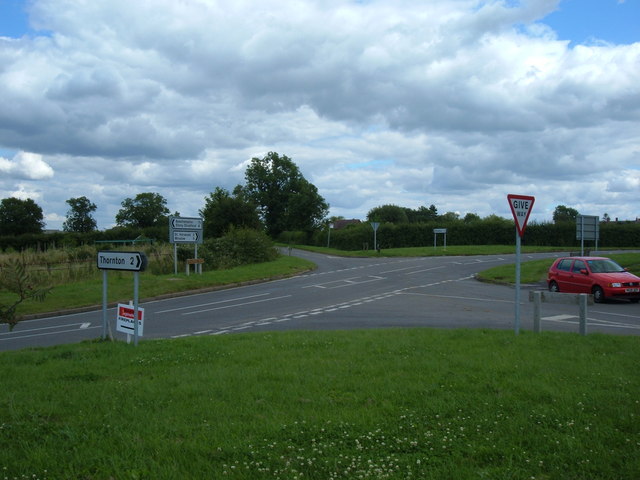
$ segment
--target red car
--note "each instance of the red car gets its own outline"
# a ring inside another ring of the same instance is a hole
[[[640,301],[640,277],[632,274],[612,260],[604,257],[564,257],[556,260],[548,271],[547,281],[549,290],[553,292],[594,294],[594,302],[600,303],[609,298],[622,299],[627,299],[634,303]]]

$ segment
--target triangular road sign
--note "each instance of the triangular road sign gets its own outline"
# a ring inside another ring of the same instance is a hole
[[[531,196],[517,195],[509,194],[508,197],[509,204],[514,218],[519,236],[522,237],[532,208],[535,201],[535,197]]]

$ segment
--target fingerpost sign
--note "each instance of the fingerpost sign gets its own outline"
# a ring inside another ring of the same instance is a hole
[[[516,271],[515,300],[515,313],[514,330],[516,335],[519,335],[520,325],[520,292],[521,260],[521,238],[523,235],[536,197],[530,196],[509,194],[507,196],[516,226]]]
[[[134,273],[134,292],[133,290],[134,301],[132,318],[136,318],[140,309],[138,305],[139,289],[139,273],[147,268],[147,258],[144,252],[112,251],[99,251],[97,255],[97,266],[103,273],[103,295],[102,306],[103,328],[103,339],[106,339],[108,330],[107,308],[108,288],[108,278],[107,274],[109,270],[130,271]],[[133,322],[134,345],[138,345],[139,327],[139,322]]]

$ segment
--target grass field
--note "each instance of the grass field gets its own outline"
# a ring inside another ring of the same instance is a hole
[[[137,348],[123,343],[94,342],[50,348],[0,353],[0,475],[7,479],[361,479],[596,479],[635,480],[640,478],[640,380],[640,338],[549,333],[513,335],[511,331],[402,329],[371,331],[262,333],[142,342]]]
[[[547,275],[547,271],[555,259],[538,260],[522,262],[521,267],[521,282],[532,284],[546,281]],[[485,281],[496,283],[513,284],[515,281],[515,269],[514,265],[502,265],[483,271],[478,275],[478,279]],[[622,266],[629,269],[630,272],[640,277],[640,254],[636,253],[624,253],[607,256]]]
[[[140,273],[140,298],[149,298],[169,294],[238,284],[243,282],[256,281],[295,274],[315,268],[314,263],[291,256],[281,256],[275,261],[238,267],[226,270],[205,271],[202,275],[192,274],[188,276],[184,273],[159,275],[148,272]],[[102,301],[102,276],[56,286],[43,302],[27,301],[19,307],[19,314],[34,314],[101,305]],[[108,271],[109,302],[127,302],[131,299],[133,287],[133,274],[129,272]],[[0,304],[11,302],[16,296],[6,291],[0,291]]]

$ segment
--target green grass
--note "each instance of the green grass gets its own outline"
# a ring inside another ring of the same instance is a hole
[[[529,261],[521,263],[521,282],[531,284],[545,282],[547,277],[547,271],[555,259],[544,259],[540,260]],[[484,271],[479,274],[477,278],[482,281],[504,284],[511,284],[515,283],[515,266],[511,264],[498,266]],[[625,253],[607,256],[622,266],[629,269],[630,272],[640,276],[640,254],[636,253]]]
[[[379,252],[371,250],[348,251],[331,248],[300,245],[295,245],[294,248],[321,253],[349,257],[413,257],[436,256],[458,256],[481,255],[511,254],[515,253],[515,245],[478,245],[448,246],[445,248],[441,245],[434,248],[433,246],[423,247],[397,248],[383,249]],[[555,247],[527,246],[522,246],[522,253],[534,253],[563,251],[569,251],[569,248]],[[284,244],[280,245],[284,247],[288,246]]]
[[[3,378],[0,393],[0,474],[7,479],[307,479],[443,479],[640,479],[640,376],[636,373],[640,358],[640,338],[634,337],[549,333],[537,334],[482,330],[399,329],[366,331],[262,333],[141,342],[137,348],[123,343],[93,342],[50,348],[0,353],[0,366]]]
[[[201,276],[192,273],[188,277],[183,271],[176,275],[155,275],[147,271],[140,274],[140,290],[139,294],[141,299],[150,298],[162,295],[239,284],[239,283],[290,275],[315,268],[314,263],[291,256],[281,256],[275,261],[238,267],[226,270],[205,271]],[[19,314],[35,314],[98,305],[102,305],[102,275],[98,277],[77,282],[56,286],[43,302],[26,302],[19,307]],[[108,296],[110,302],[129,301],[133,294],[133,272],[108,271]],[[16,298],[12,293],[0,291],[0,303],[7,303]]]

